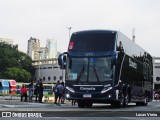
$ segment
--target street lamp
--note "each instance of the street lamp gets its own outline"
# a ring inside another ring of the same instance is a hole
[[[40,81],[40,54],[43,52],[39,50],[40,51],[36,51],[39,53],[39,71],[38,78]]]
[[[70,32],[72,28],[73,27],[67,27],[67,28],[69,31],[69,41],[70,39]]]

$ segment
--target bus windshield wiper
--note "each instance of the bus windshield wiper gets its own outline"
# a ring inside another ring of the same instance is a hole
[[[100,82],[99,77],[97,71],[95,67],[95,63],[93,68],[94,70],[94,72],[95,74],[98,82]]]
[[[76,80],[77,83],[81,81],[80,80],[83,74],[84,74],[84,69],[85,71],[84,63],[82,69],[80,72],[77,78],[77,82]]]

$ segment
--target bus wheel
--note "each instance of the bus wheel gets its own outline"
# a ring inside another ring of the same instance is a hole
[[[92,103],[87,103],[86,106],[86,108],[92,108]]]
[[[136,106],[140,106],[142,104],[140,102],[136,102]]]
[[[78,101],[78,107],[81,108],[85,108],[85,105],[83,101]]]

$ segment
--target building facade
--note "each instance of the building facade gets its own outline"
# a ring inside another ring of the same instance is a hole
[[[43,83],[56,83],[58,80],[63,81],[64,81],[63,77],[65,72],[59,68],[59,66],[57,60],[58,53],[57,52],[57,42],[53,39],[48,39],[46,43],[46,47],[40,47],[40,43],[39,39],[33,38],[31,37],[28,41],[28,48],[27,53],[32,59],[33,63],[32,63],[35,69],[35,75],[33,76],[33,80],[35,81],[39,81],[37,80],[42,79],[43,81]]]
[[[0,42],[5,42],[5,43],[13,45],[13,39],[5,38],[0,38]]]
[[[65,73],[64,70],[62,70],[60,69],[58,64],[58,60],[56,58],[52,59],[54,58],[50,59],[45,59],[37,60],[33,60],[33,64],[35,69],[35,75],[33,77],[34,81],[36,81],[40,79],[44,80],[43,81],[43,83],[55,83],[53,84],[57,83],[58,80],[63,81],[65,82],[63,78],[64,78]]]
[[[46,45],[46,46],[48,49],[48,58],[57,58],[57,44],[56,40],[52,39],[48,39]]]
[[[48,48],[46,47],[40,47],[39,51],[40,55],[40,59],[48,59]]]
[[[40,59],[40,53],[38,52],[40,48],[40,43],[39,39],[30,37],[30,39],[28,41],[28,45],[27,54],[33,59],[31,60],[36,60]]]
[[[160,57],[153,57],[153,89],[156,90],[160,90]]]

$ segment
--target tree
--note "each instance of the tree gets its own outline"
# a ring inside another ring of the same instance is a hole
[[[11,78],[16,80],[18,82],[29,82],[27,81],[31,80],[31,74],[28,72],[26,70],[15,67],[11,67],[13,68],[7,68],[6,72],[5,70],[3,76],[7,78],[11,79]]]
[[[33,66],[32,65],[32,61],[30,57],[24,53],[17,50],[17,47],[1,42],[0,45],[0,78],[11,79],[15,79],[16,81],[23,82],[29,82],[29,81],[34,73],[34,71],[35,71]]]

